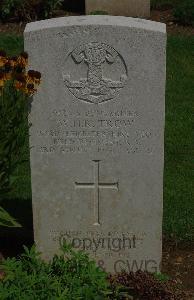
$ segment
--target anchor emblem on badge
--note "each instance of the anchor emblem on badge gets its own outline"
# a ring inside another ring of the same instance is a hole
[[[66,86],[73,95],[77,98],[83,101],[93,104],[99,104],[107,101],[112,99],[117,96],[119,91],[124,87],[127,79],[127,68],[125,63],[123,59],[119,53],[113,48],[103,43],[93,42],[85,45],[82,45],[76,48],[69,54],[68,58],[69,69],[75,69],[74,74],[66,74],[63,71],[63,79]],[[79,80],[74,79],[76,71],[75,67],[83,64],[87,67],[85,77],[79,78]]]

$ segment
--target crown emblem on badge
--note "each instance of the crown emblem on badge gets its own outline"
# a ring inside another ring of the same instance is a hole
[[[82,45],[73,50],[68,57],[74,65],[83,64],[87,64],[87,74],[85,78],[81,78],[78,80],[72,80],[72,76],[63,73],[63,78],[66,86],[73,95],[77,98],[86,102],[95,104],[99,104],[106,101],[113,99],[124,86],[126,82],[127,76],[127,69],[123,59],[115,49],[103,43],[92,42],[85,45]],[[105,73],[109,66],[113,66],[115,63],[115,70],[111,69],[114,77],[115,75],[119,76],[119,81],[108,77]]]

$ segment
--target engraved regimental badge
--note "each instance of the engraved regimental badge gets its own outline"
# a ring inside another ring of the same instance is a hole
[[[124,86],[126,82],[127,76],[127,70],[126,65],[123,59],[119,53],[114,49],[110,46],[103,43],[92,42],[85,45],[82,45],[76,48],[71,52],[67,58],[66,64],[69,74],[65,73],[68,71],[63,71],[63,78],[66,86],[73,95],[78,99],[89,103],[98,104],[113,99]]]

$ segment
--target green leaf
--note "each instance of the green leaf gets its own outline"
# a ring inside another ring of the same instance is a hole
[[[1,207],[0,208],[0,226],[9,227],[21,227],[21,225],[17,222],[16,221],[13,217],[9,216],[11,215]]]

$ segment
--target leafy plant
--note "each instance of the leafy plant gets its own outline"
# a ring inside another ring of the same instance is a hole
[[[107,274],[98,268],[93,261],[89,260],[88,256],[82,252],[76,252],[71,249],[71,247],[64,245],[61,250],[62,251],[60,255],[56,255],[49,263],[45,262],[41,259],[34,246],[30,250],[25,247],[25,251],[20,259],[13,258],[9,258],[3,261],[0,267],[4,274],[3,278],[0,282],[0,300],[18,300],[25,299],[32,300],[36,299],[49,300],[76,300],[80,299],[87,300],[106,300],[110,292],[108,281],[106,280]]]
[[[18,56],[12,57],[8,57],[3,50],[0,53],[0,200],[3,200],[6,195],[8,195],[12,188],[15,179],[12,175],[17,166],[23,162],[21,151],[23,145],[28,137],[27,108],[29,96],[33,95],[36,90],[36,87],[40,82],[41,73],[32,70],[26,71],[27,61],[28,63],[28,57],[27,53],[22,53]],[[7,226],[19,226],[11,216],[1,208],[0,213],[0,225]]]
[[[159,9],[163,10],[168,9],[173,9],[171,8],[175,7],[179,0],[151,0],[151,8],[154,9]]]
[[[3,0],[1,6],[0,4],[1,11],[0,16],[2,19],[6,19],[7,17],[11,16],[11,15],[16,7],[18,7],[22,4],[22,0]]]
[[[0,226],[13,227],[21,227],[21,226],[18,222],[17,223],[15,219],[8,214],[8,212],[6,212],[1,206],[0,208]]]
[[[108,12],[104,11],[94,11],[90,12],[90,15],[108,15]]]
[[[63,1],[61,0],[3,0],[2,4],[0,4],[0,18],[3,20],[8,20],[12,18],[16,18],[19,21],[29,21],[34,20],[51,17],[56,9],[61,6]]]
[[[42,3],[44,3],[43,10],[44,17],[51,17],[53,14],[54,10],[55,10],[62,5],[63,0],[47,0]]]
[[[177,22],[183,25],[193,25],[194,27],[194,1],[192,0],[183,0],[185,1],[180,1],[177,5],[174,10],[174,16]]]
[[[161,273],[154,273],[154,277],[158,280],[162,282],[165,282],[169,280],[170,279],[168,275]]]

